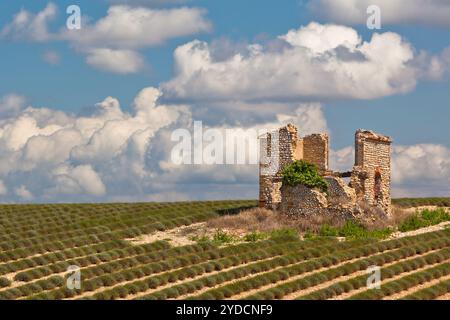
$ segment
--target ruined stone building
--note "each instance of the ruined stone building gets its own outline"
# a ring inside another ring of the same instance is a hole
[[[391,138],[365,130],[358,130],[355,135],[355,163],[351,172],[334,172],[329,167],[329,136],[325,134],[314,134],[303,137],[298,137],[298,130],[294,125],[289,124],[281,128],[266,134],[260,137],[261,156],[259,201],[260,207],[276,209],[291,215],[308,215],[329,212],[344,213],[353,216],[362,213],[361,206],[370,206],[382,209],[385,214],[389,215],[391,211],[390,180],[391,170]],[[300,185],[294,187],[282,185],[282,171],[288,164],[301,159],[309,163],[316,165],[320,173],[328,183],[329,189],[326,193]],[[343,178],[350,178],[349,184],[345,182]]]

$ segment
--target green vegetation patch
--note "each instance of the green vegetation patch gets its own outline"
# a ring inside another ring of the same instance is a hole
[[[412,216],[408,218],[399,225],[398,229],[403,232],[415,230],[426,227],[438,224],[443,222],[450,221],[450,214],[445,209],[442,208],[434,210],[425,210]]]
[[[267,239],[279,241],[294,241],[299,240],[299,236],[298,232],[294,229],[288,228],[282,228],[267,232],[261,232],[255,231],[242,236],[237,236],[229,233],[223,230],[218,230],[211,236],[206,235],[200,236],[195,236],[191,239],[199,244],[209,244],[217,246],[220,246],[228,244],[234,244],[240,242],[255,242],[265,240]]]
[[[302,160],[294,162],[286,167],[282,172],[282,178],[283,184],[290,185],[288,186],[304,185],[310,188],[316,188],[324,192],[328,192],[328,185],[324,178],[319,174],[317,166],[306,162]]]
[[[360,224],[352,220],[348,220],[342,228],[334,227],[324,223],[319,232],[319,236],[338,237],[343,237],[355,239],[384,239],[388,237],[392,234],[393,230],[391,228],[387,228],[374,230],[369,230]]]

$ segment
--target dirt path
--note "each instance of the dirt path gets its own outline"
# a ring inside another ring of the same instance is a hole
[[[193,239],[193,237],[198,236],[202,236],[206,231],[206,222],[201,222],[186,226],[182,226],[177,228],[161,231],[152,232],[151,234],[146,234],[138,236],[139,237],[124,239],[135,245],[139,245],[152,243],[152,242],[164,240],[169,242],[173,246],[182,246],[191,245],[196,243]]]
[[[428,205],[430,206],[419,206],[417,207],[401,208],[405,211],[409,212],[414,213],[418,211],[428,210],[433,211],[433,210],[442,209],[440,208],[447,210],[449,213],[450,211],[450,207],[443,207],[432,205]]]
[[[440,295],[437,299],[436,297],[436,300],[450,300],[450,292],[445,294],[441,296]]]
[[[418,269],[413,270],[408,272],[404,272],[393,277],[385,279],[383,280],[388,280],[388,282],[397,280],[405,276],[407,276],[416,272],[420,272],[433,267],[442,263],[444,262],[439,262],[439,263],[432,265],[428,265]],[[329,300],[344,300],[352,296],[368,290],[367,287],[364,287],[344,293]],[[413,259],[422,256],[435,252],[439,251],[440,249],[432,251],[431,251],[421,255],[417,255],[413,257]],[[397,261],[394,263],[387,265],[382,266],[385,267],[402,261]]]
[[[446,227],[450,225],[450,221],[446,221],[448,222],[443,222],[439,224],[419,229],[406,232],[396,232],[394,233],[387,239],[384,241],[411,236],[414,236],[422,234],[427,233],[438,231],[445,229]]]
[[[299,297],[304,296],[313,292],[323,289],[340,282],[345,281],[367,274],[367,270],[361,270],[348,275],[342,276],[331,280],[313,287],[307,288],[303,290],[297,291],[283,297],[283,300],[290,300],[295,299]],[[427,253],[412,256],[382,265],[381,267],[388,267],[397,263],[414,259],[415,259],[438,251],[442,249],[435,250],[425,252]],[[363,290],[367,290],[366,286]]]
[[[406,296],[422,289],[424,289],[435,285],[442,281],[445,281],[450,279],[450,275],[447,275],[447,276],[424,283],[408,289],[397,293],[393,295],[384,298],[383,300],[395,300],[400,299]]]

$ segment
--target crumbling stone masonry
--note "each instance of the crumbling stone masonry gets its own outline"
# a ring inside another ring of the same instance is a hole
[[[389,216],[391,209],[390,185],[391,165],[391,138],[365,130],[357,130],[355,137],[355,164],[352,171],[343,173],[330,171],[329,166],[329,138],[327,134],[313,134],[299,139],[297,127],[289,124],[279,129],[266,134],[260,137],[261,153],[261,159],[270,159],[270,161],[262,161],[260,168],[260,191],[259,201],[260,207],[279,210],[287,214],[307,216],[329,212],[353,216],[361,212],[359,204],[363,202],[367,205],[380,208]],[[328,183],[329,189],[327,194],[301,186],[283,186],[281,173],[286,166],[296,160],[302,159],[316,165]],[[350,184],[346,184],[342,177],[350,177]]]
[[[392,138],[380,135],[373,132],[359,129],[356,133],[355,138],[355,164],[351,176],[351,186],[355,189],[358,199],[365,201],[367,204],[380,207],[389,215],[391,212],[391,197],[390,193],[391,177],[391,150]]]
[[[268,133],[260,137],[261,159],[266,159],[267,161],[261,161],[260,170],[260,207],[265,207],[275,209],[281,201],[281,190],[282,181],[281,173],[283,168],[295,161],[301,159],[303,155],[303,141],[298,138],[298,132],[296,127],[290,124],[276,131]]]
[[[329,138],[327,134],[312,134],[301,139],[303,142],[303,160],[316,165],[321,173],[326,173],[328,169],[329,155]]]

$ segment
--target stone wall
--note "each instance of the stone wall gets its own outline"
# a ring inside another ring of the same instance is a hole
[[[262,159],[265,155],[271,158],[270,163],[260,163],[260,178],[259,201],[260,206],[272,209],[278,209],[289,214],[304,214],[321,213],[331,211],[353,214],[357,211],[361,212],[358,202],[363,202],[368,205],[381,208],[385,213],[390,214],[391,210],[390,182],[391,172],[391,146],[392,140],[388,137],[365,130],[357,130],[355,137],[355,164],[351,173],[345,173],[350,179],[350,184],[346,185],[340,177],[345,174],[329,170],[329,138],[327,134],[313,134],[299,139],[297,128],[290,124],[260,137]],[[325,177],[330,187],[328,195],[322,193],[303,186],[289,187],[282,187],[282,170],[293,161],[303,159],[307,162],[317,165],[321,174]]]
[[[341,178],[328,176],[324,178],[329,184],[329,189],[327,193],[301,185],[293,186],[282,186],[281,189],[282,200],[279,206],[279,211],[293,218],[317,216],[329,217],[334,216],[338,216],[346,218],[350,218],[355,216],[360,212],[356,202],[356,195],[354,190],[345,184]]]
[[[390,193],[391,183],[391,145],[392,141],[390,137],[380,135],[370,131],[360,129],[356,132],[355,139],[355,165],[351,179],[351,185],[356,191],[359,200],[365,202],[370,205],[379,207],[384,210],[387,214],[391,214],[391,197]]]
[[[329,138],[327,134],[313,134],[303,138],[303,159],[308,162],[317,166],[322,174],[328,170],[329,156]]]
[[[276,209],[281,200],[281,173],[283,169],[294,161],[302,158],[303,148],[302,140],[298,138],[298,132],[295,126],[289,124],[277,130],[260,137],[261,153],[261,159],[269,157],[271,163],[260,163],[260,179],[259,202],[260,207],[264,207]]]
[[[347,185],[344,180],[338,177],[326,176],[328,177],[324,177],[328,184],[328,192],[327,196],[328,202],[328,206],[337,209],[347,210],[351,210],[355,207],[357,200],[356,194],[355,190]]]
[[[306,216],[321,214],[324,209],[328,206],[327,198],[325,193],[307,187],[303,185],[299,185],[295,186],[282,186],[281,191],[283,198],[278,209],[282,212],[292,217]]]

